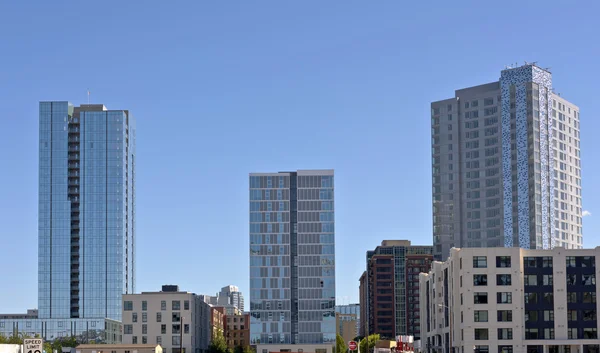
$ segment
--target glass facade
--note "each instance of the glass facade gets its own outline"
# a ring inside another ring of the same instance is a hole
[[[0,320],[0,336],[9,337],[21,333],[32,337],[38,334],[47,341],[51,341],[57,338],[64,337],[76,337],[79,342],[88,342],[93,341],[97,343],[103,343],[110,344],[122,342],[122,327],[121,323],[113,320],[105,319],[52,319],[22,318],[20,319],[6,319]]]
[[[67,102],[40,102],[39,113],[39,248],[38,301],[40,319],[95,319],[104,318],[121,321],[121,295],[134,292],[135,272],[134,263],[135,218],[135,121],[127,110],[108,110],[102,105],[83,105],[78,108]]]
[[[287,173],[250,174],[250,258],[251,344],[319,344],[335,342],[336,329],[335,316],[335,273],[334,182],[333,171],[300,171]]]

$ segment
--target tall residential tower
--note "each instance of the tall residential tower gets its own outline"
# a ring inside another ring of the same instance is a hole
[[[433,201],[434,251],[436,259],[445,260],[451,247],[509,247],[516,246],[528,249],[546,249],[554,247],[582,248],[581,166],[580,161],[579,108],[552,91],[552,73],[533,64],[526,65],[503,70],[499,81],[473,87],[457,90],[454,98],[432,103],[432,179]]]
[[[258,353],[290,349],[295,352],[301,349],[317,353],[331,352],[336,336],[335,307],[334,175],[333,170],[302,170],[295,172],[267,173],[250,173],[250,278],[251,344],[256,344]]]
[[[135,121],[127,110],[108,110],[101,104],[74,106],[68,102],[39,102],[39,170],[38,299],[39,310],[37,318],[0,320],[0,334],[39,334],[48,341],[63,336],[77,336],[84,340],[112,343],[121,341],[121,329],[122,295],[135,292]]]

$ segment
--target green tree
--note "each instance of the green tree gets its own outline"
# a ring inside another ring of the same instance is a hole
[[[256,351],[250,346],[245,346],[243,350],[243,353],[256,353]]]
[[[45,342],[44,341],[43,348],[45,352],[46,353],[53,353],[52,346],[49,342]]]
[[[360,341],[360,352],[362,353],[366,353],[373,352],[376,344],[380,339],[380,335],[378,334],[368,335],[368,339],[364,339]],[[368,345],[368,350],[367,347],[367,343]]]
[[[239,345],[234,348],[233,353],[244,353],[244,347],[243,347],[240,345]]]
[[[221,333],[217,333],[213,340],[211,342],[208,348],[209,353],[231,353],[227,346],[227,344],[222,334]]]
[[[340,334],[337,334],[336,337],[335,353],[346,353],[348,349],[346,343],[343,338]]]
[[[0,334],[0,344],[7,344],[8,342],[8,337],[3,336],[5,335]]]

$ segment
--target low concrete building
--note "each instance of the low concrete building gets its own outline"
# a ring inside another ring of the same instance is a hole
[[[486,353],[600,353],[599,327],[597,317],[600,304],[597,300],[598,289],[596,279],[600,272],[600,247],[593,249],[567,249],[559,247],[550,250],[531,250],[519,248],[451,248],[450,257],[444,262],[434,262],[430,273],[420,273],[420,289],[421,345],[424,352],[461,353],[465,352]]]
[[[75,350],[76,353],[163,353],[163,349],[160,345],[148,344],[91,344],[89,345],[85,344],[83,345],[79,345]]]
[[[128,344],[136,344],[161,345],[166,353],[180,353],[180,348],[184,348],[182,353],[202,353],[207,351],[211,336],[211,320],[212,308],[194,293],[179,291],[178,286],[163,286],[161,292],[143,292],[139,294],[123,295],[123,343]]]

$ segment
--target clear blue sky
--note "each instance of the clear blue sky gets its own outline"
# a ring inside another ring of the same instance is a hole
[[[179,284],[183,290],[212,294],[228,283],[238,285],[248,296],[248,173],[297,169],[332,168],[336,171],[337,295],[341,302],[358,302],[358,278],[364,268],[365,252],[386,239],[409,239],[418,244],[431,244],[430,101],[452,97],[455,89],[497,80],[504,65],[529,60],[552,69],[555,89],[581,108],[583,185],[583,208],[592,214],[584,219],[584,243],[587,248],[600,244],[599,138],[598,94],[600,42],[599,3],[585,0],[575,6],[565,2],[531,1],[408,1],[145,1],[9,1],[0,2],[0,266],[2,273],[0,312],[18,312],[37,306],[37,175],[38,100],[68,100],[75,104],[86,103],[86,90],[90,87],[92,103],[102,103],[113,109],[128,109],[137,117],[137,290],[157,290],[162,283]]]

